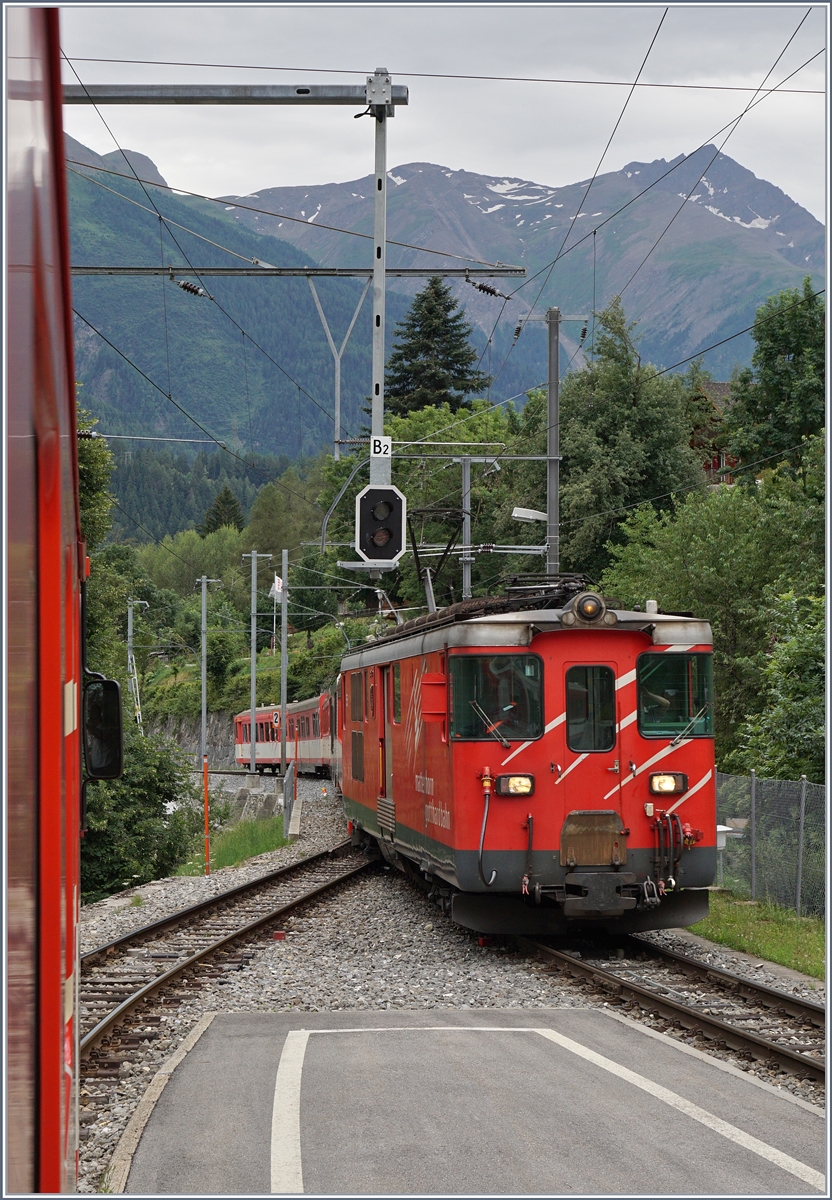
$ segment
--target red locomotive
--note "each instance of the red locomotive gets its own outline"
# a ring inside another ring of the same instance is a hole
[[[546,934],[599,924],[622,932],[689,925],[705,917],[716,865],[716,840],[711,631],[708,623],[682,615],[619,610],[572,580],[504,601],[470,601],[405,624],[389,635],[348,654],[342,663],[339,733],[343,750],[341,782],[345,812],[355,829],[376,838],[383,856],[427,878],[456,921],[480,932]]]
[[[287,705],[287,762],[295,762],[299,772],[329,775],[335,771],[340,758],[340,744],[337,738],[336,699],[334,694],[327,693],[316,697]],[[258,772],[262,774],[269,769],[273,775],[280,768],[281,754],[280,706],[257,707],[255,757]],[[248,768],[251,762],[250,709],[234,717],[235,758],[239,765]]]
[[[6,1193],[75,1191],[77,1168],[78,1123],[76,1105],[79,854],[83,801],[81,722],[84,713],[87,777],[112,778],[121,772],[119,686],[85,671],[82,637],[82,597],[86,566],[79,513],[68,229],[62,123],[58,14],[56,9],[18,8],[7,12],[7,144],[8,350],[6,449],[7,627],[6,787],[7,855],[7,990]]]

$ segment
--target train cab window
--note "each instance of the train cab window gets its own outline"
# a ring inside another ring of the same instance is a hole
[[[395,663],[393,667],[393,719],[396,724],[401,723],[401,663]]]
[[[451,739],[510,741],[534,739],[543,734],[543,679],[542,662],[538,656],[526,654],[502,654],[479,656],[459,655],[450,657],[451,703]]]
[[[367,671],[368,681],[368,718],[375,718],[375,696],[374,673],[373,671]]]
[[[575,666],[566,671],[566,736],[568,749],[576,753],[598,752],[611,750],[615,743],[615,680],[613,670],[606,666]]]
[[[638,716],[639,730],[644,737],[713,737],[713,662],[711,653],[664,653],[654,652],[641,655],[637,662]]]
[[[353,722],[359,722],[363,721],[364,710],[363,695],[364,684],[363,677],[363,672],[352,672],[349,677],[349,685],[351,706],[350,709],[350,717]]]

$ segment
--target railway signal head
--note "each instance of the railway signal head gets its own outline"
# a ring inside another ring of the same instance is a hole
[[[406,509],[406,498],[399,489],[393,486],[370,485],[362,490],[356,498],[356,514],[355,547],[360,556],[367,562],[383,562],[393,567],[405,551]]]

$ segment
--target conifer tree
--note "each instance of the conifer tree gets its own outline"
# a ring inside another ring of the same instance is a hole
[[[476,368],[477,352],[470,344],[472,326],[465,321],[464,312],[448,285],[438,278],[432,278],[424,289],[416,295],[405,319],[396,326],[397,339],[388,363],[385,386],[387,411],[396,415],[405,415],[432,405],[448,404],[452,411],[459,410],[468,396],[486,389],[491,379]]]
[[[197,532],[203,537],[225,526],[230,526],[241,531],[245,523],[244,514],[240,503],[227,484],[220,491],[207,511],[203,522],[198,528]]]

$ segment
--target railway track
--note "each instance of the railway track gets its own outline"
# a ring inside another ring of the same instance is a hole
[[[162,1017],[145,1012],[148,1001],[154,1007],[178,1006],[192,988],[200,988],[202,979],[239,969],[254,951],[247,951],[238,944],[262,932],[304,903],[332,889],[372,866],[374,861],[351,850],[348,841],[219,894],[123,936],[82,956],[79,990],[80,1052],[85,1076],[116,1076],[122,1060],[107,1054],[118,1026],[143,1022],[142,1034],[118,1036],[119,1049],[129,1052],[133,1042],[147,1040]]]
[[[591,982],[613,1002],[634,1004],[740,1053],[822,1084],[825,1080],[825,1007],[734,974],[634,936],[618,943],[612,960],[599,965],[597,948],[585,957],[522,938],[525,945],[533,947],[551,968]]]

